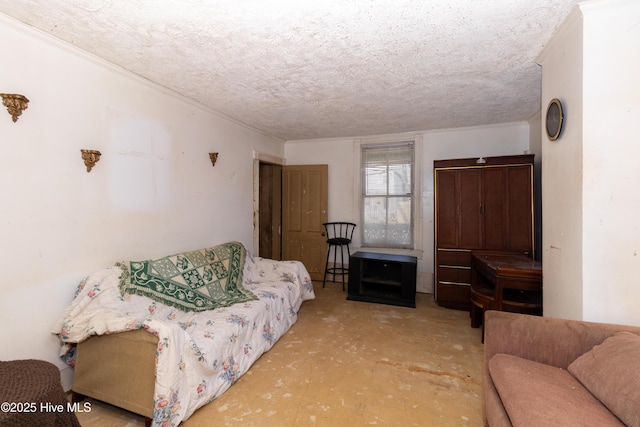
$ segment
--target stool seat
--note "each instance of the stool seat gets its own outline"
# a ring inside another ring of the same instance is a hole
[[[343,292],[345,289],[345,276],[348,275],[348,267],[345,263],[344,254],[344,248],[346,248],[348,262],[350,255],[350,250],[349,246],[352,240],[353,233],[357,224],[349,222],[327,222],[323,224],[327,238],[327,253],[326,264],[323,281],[323,287],[324,289],[328,273],[332,276],[333,282],[338,274],[342,279],[342,284]],[[329,266],[330,255],[333,249],[333,266]],[[337,252],[340,251],[340,266],[337,266]]]
[[[347,245],[351,243],[351,240],[346,238],[334,238],[330,239],[327,239],[327,243],[331,245]]]
[[[54,364],[40,360],[17,360],[15,361],[0,361],[0,402],[19,405],[14,408],[8,407],[0,412],[0,425],[4,427],[32,426],[51,427],[81,427],[71,405],[69,405],[60,381],[60,371]]]

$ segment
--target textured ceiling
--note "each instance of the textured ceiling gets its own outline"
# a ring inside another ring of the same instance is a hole
[[[534,60],[578,0],[218,0],[0,0],[0,12],[15,18],[270,135],[286,140],[370,135],[509,122],[525,120],[540,110],[540,70]]]

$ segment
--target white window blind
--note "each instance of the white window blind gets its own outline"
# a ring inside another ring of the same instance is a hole
[[[407,141],[398,143],[361,145],[362,227],[362,246],[388,248],[413,249],[414,155],[414,141]]]

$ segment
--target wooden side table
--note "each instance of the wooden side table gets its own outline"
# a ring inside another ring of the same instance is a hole
[[[537,315],[542,315],[542,263],[522,255],[509,253],[496,253],[472,252],[471,282],[471,327],[479,327],[482,323],[483,312],[487,309]]]

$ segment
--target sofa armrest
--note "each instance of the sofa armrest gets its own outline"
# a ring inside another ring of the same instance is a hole
[[[544,317],[489,310],[485,312],[484,327],[483,408],[484,425],[497,426],[511,426],[508,416],[491,378],[488,368],[489,362],[494,355],[499,353],[515,355],[526,359],[566,369],[576,358],[619,331],[628,331],[640,335],[640,327],[588,322]]]
[[[622,331],[627,331],[640,334],[640,327],[590,322],[526,315],[507,312],[487,311],[485,319],[485,343],[484,352],[486,365],[494,354],[501,353],[509,354],[565,369],[578,357],[617,332]]]
[[[156,355],[158,344],[158,337],[143,329],[134,330],[92,337],[78,344],[76,351],[76,363],[72,390],[76,393],[97,399],[152,419],[154,412],[154,402]]]

